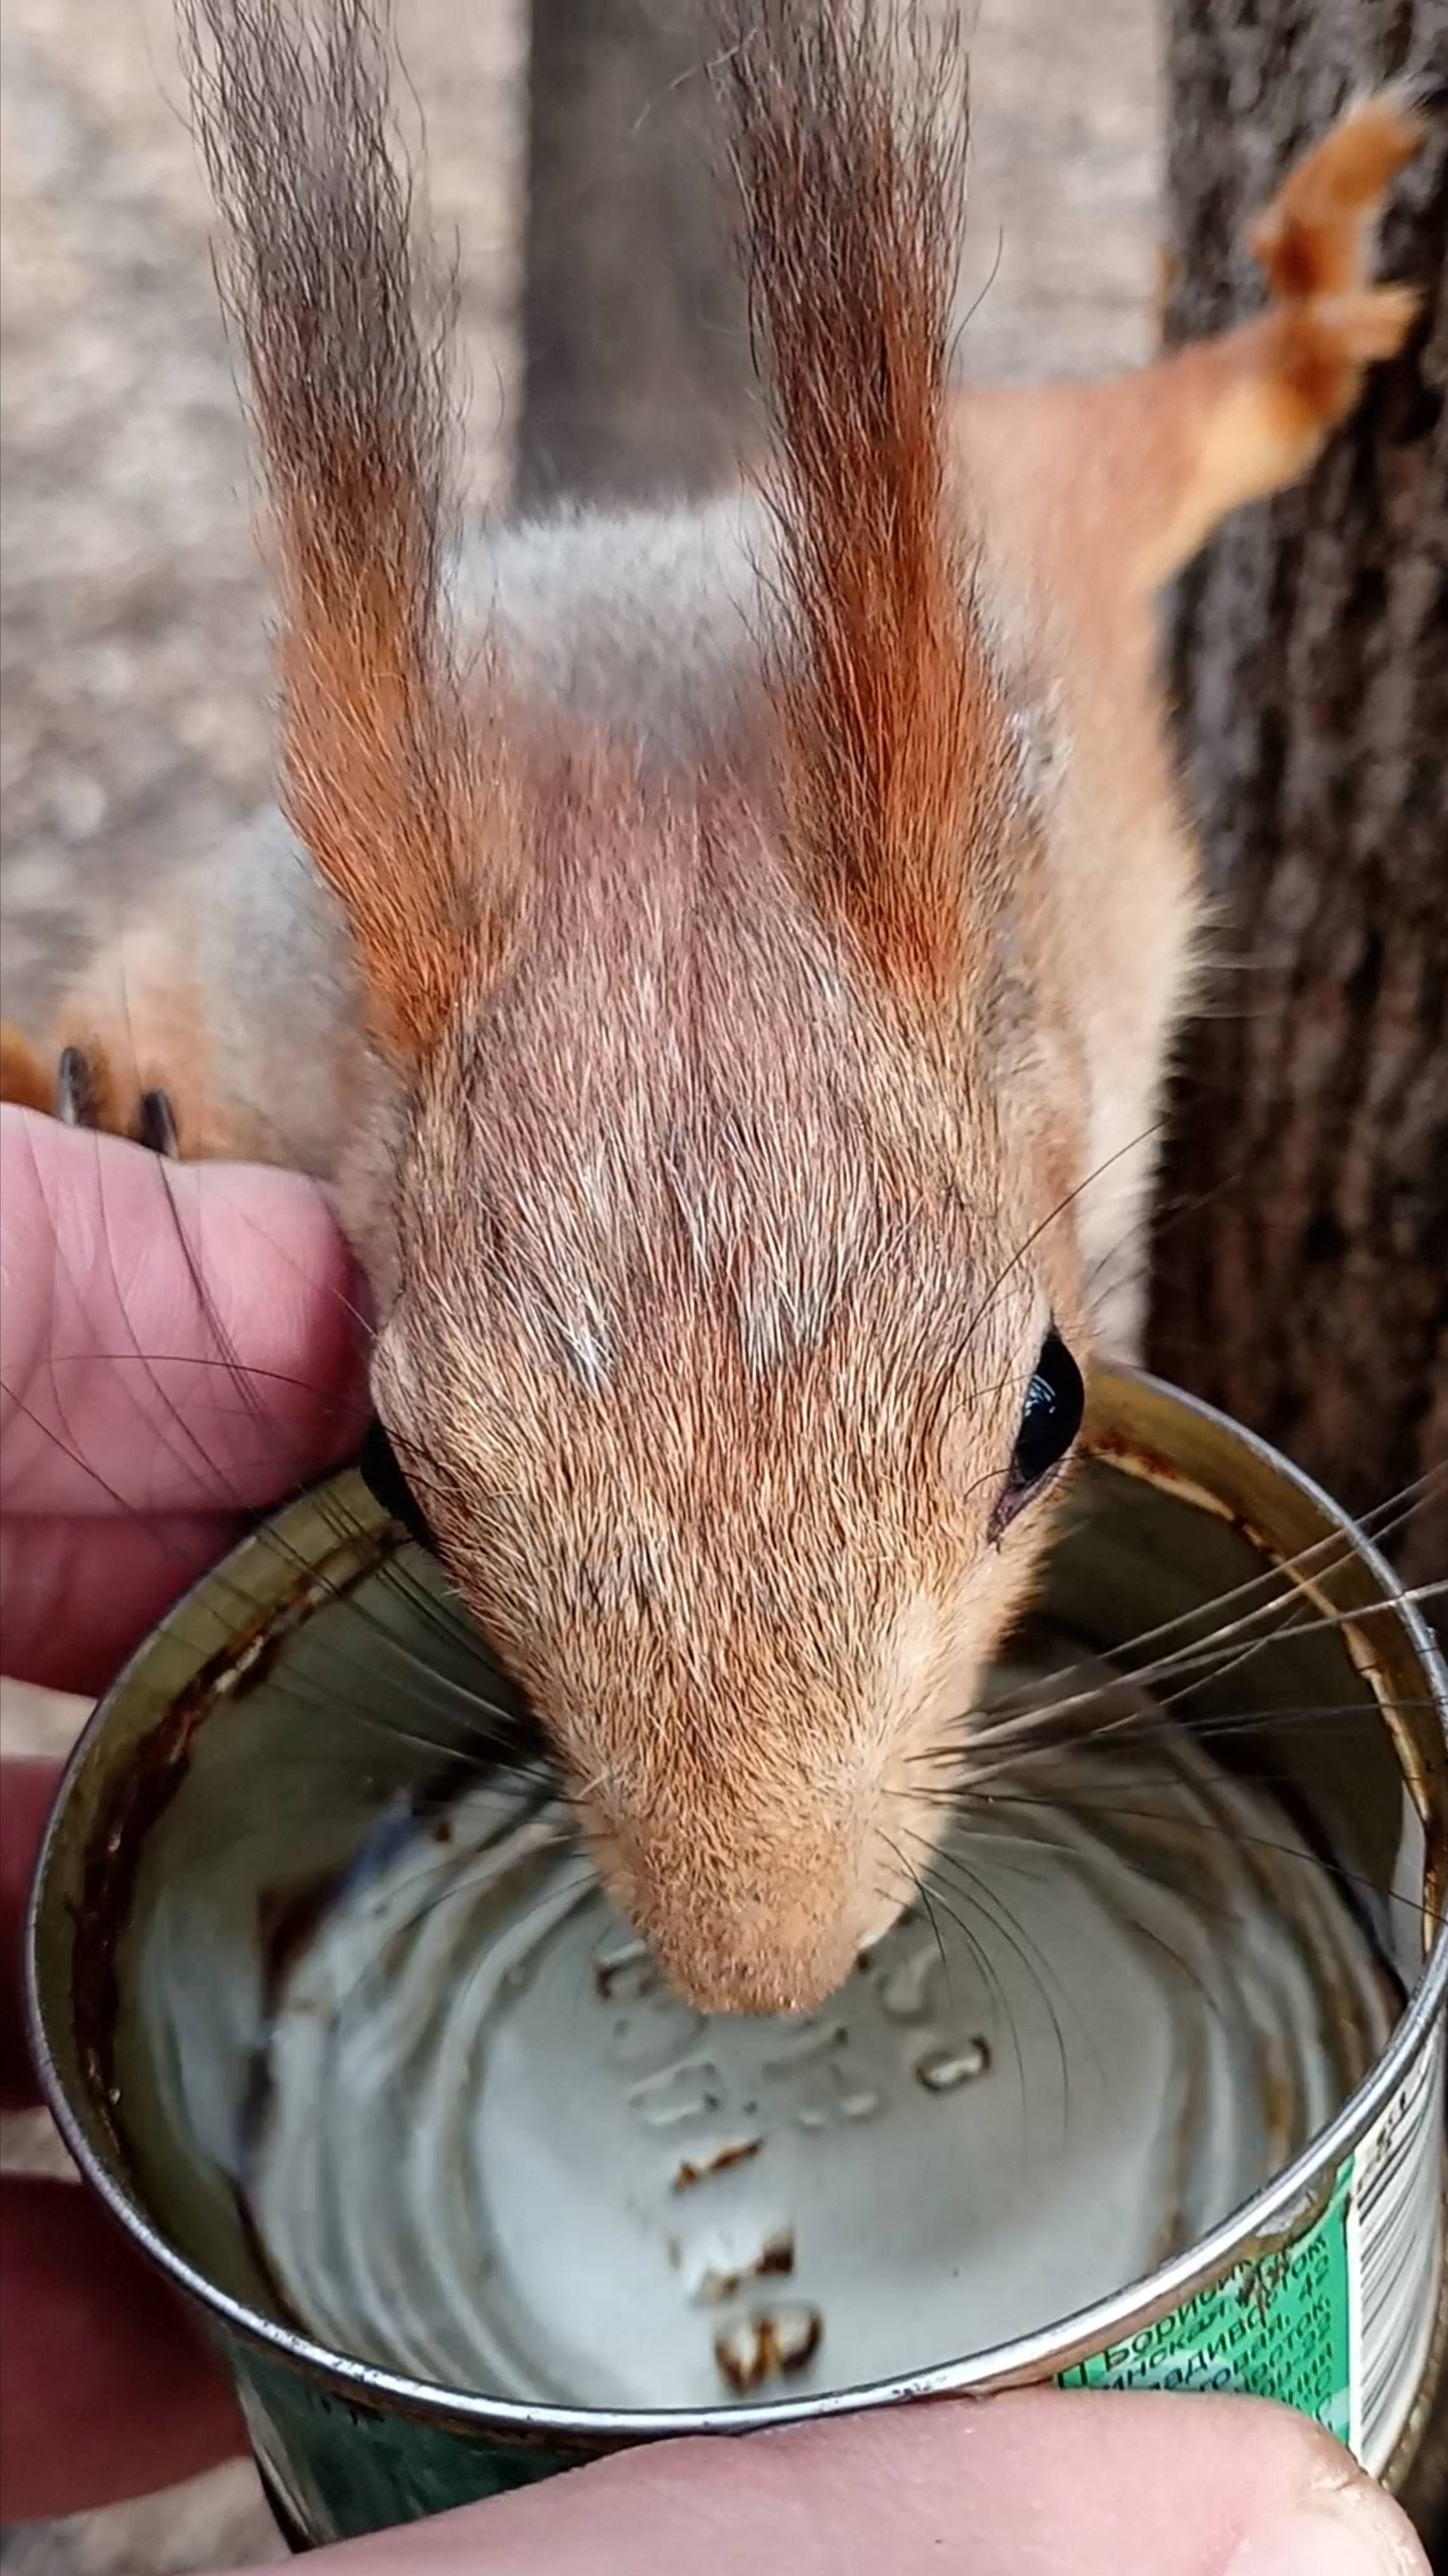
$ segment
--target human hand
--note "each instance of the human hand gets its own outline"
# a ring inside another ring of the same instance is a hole
[[[0,1113],[0,1565],[4,1670],[13,1677],[82,1693],[100,1689],[172,1600],[230,1545],[246,1514],[267,1506],[346,1456],[361,1434],[364,1381],[360,1283],[318,1188],[297,1176],[264,1168],[166,1162],[140,1148],[6,1106]]]
[[[1428,2563],[1401,2512],[1308,2420],[1259,2401],[1221,2397],[1030,2390],[981,2401],[943,2401],[727,2441],[694,2439],[638,2449],[472,2508],[317,2553],[314,2564],[328,2576],[705,2576],[754,2576],[776,2566],[792,2576],[1429,2576]]]
[[[133,1148],[0,1112],[0,1221],[6,1294],[0,1377],[8,1396],[0,1458],[6,1669],[68,1687],[96,1687],[177,1591],[227,1544],[237,1519],[347,1452],[361,1421],[355,1283],[317,1192],[277,1172],[163,1167]],[[519,2576],[751,2576],[777,2562],[797,2576],[1228,2576],[1426,2576],[1427,2563],[1403,2518],[1315,2426],[1282,2410],[1244,2400],[1045,2391],[900,2409],[731,2442],[686,2441],[642,2448],[492,2502],[318,2554],[329,2576]],[[5,2383],[0,2460],[10,2518],[68,2511],[171,2482],[243,2447],[225,2384],[163,2284],[74,2185],[6,2180],[3,2203]],[[55,1775],[43,1764],[7,1769],[0,1835],[7,2096],[22,2098],[17,1992],[19,1911]],[[245,1364],[242,1396],[228,1357]]]
[[[73,1691],[97,1691],[174,1598],[229,1546],[243,1519],[344,1457],[359,1437],[365,1396],[358,1280],[317,1188],[281,1171],[167,1164],[136,1147],[8,1108],[0,1110],[0,1586],[4,1670],[18,1678]],[[5,2176],[0,2193],[0,2331],[5,2354],[0,2473],[10,2519],[72,2510],[164,2485],[245,2447],[239,2419],[223,2377],[171,2294],[90,2197],[68,2182]],[[33,2101],[20,2006],[20,1924],[34,1853],[57,1778],[50,1764],[6,1764],[0,1820],[0,2083],[6,2108]]]

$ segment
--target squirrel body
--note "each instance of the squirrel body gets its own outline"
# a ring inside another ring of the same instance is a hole
[[[248,358],[273,515],[281,621],[282,802],[167,888],[151,916],[85,970],[43,1047],[6,1032],[5,1092],[78,1115],[136,1134],[160,1094],[181,1152],[272,1158],[324,1178],[372,1279],[376,1409],[449,1573],[532,1695],[604,1874],[681,1987],[707,2009],[776,2010],[818,2002],[908,1897],[938,1821],[980,1669],[1031,1592],[1093,1352],[1135,1347],[1145,1217],[1171,1039],[1187,1007],[1206,908],[1168,746],[1156,652],[1157,595],[1228,510],[1296,479],[1412,324],[1412,294],[1369,282],[1373,218],[1418,129],[1397,97],[1362,104],[1289,176],[1255,237],[1273,297],[1261,319],[1110,383],[957,392],[946,370],[962,128],[946,54],[911,88],[868,12],[759,0],[726,63],[756,329],[774,392],[776,443],[762,482],[695,508],[594,512],[447,538],[441,340],[418,320],[427,282],[384,142],[385,50],[360,0],[335,0],[310,36],[282,0],[200,0],[194,97],[224,219],[226,293]]]

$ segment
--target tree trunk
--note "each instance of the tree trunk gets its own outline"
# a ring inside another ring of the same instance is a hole
[[[1276,1440],[1353,1509],[1370,1510],[1448,1456],[1448,205],[1448,0],[1171,0],[1168,194],[1175,272],[1170,337],[1217,329],[1250,311],[1260,293],[1242,234],[1282,171],[1354,91],[1409,73],[1437,86],[1429,146],[1402,183],[1383,243],[1383,271],[1422,285],[1424,323],[1401,360],[1381,374],[1305,489],[1238,517],[1181,584],[1168,634],[1188,786],[1221,916],[1220,971],[1185,1055],[1157,1219],[1150,1344],[1154,1364]],[[1404,2497],[1434,2551],[1448,2558],[1448,2403],[1441,2394]],[[1413,1578],[1448,1573],[1448,1496],[1440,1488],[1417,1508],[1395,1552]]]
[[[1283,170],[1353,92],[1405,74],[1437,81],[1428,147],[1402,181],[1383,240],[1383,272],[1421,285],[1426,312],[1409,352],[1372,382],[1362,408],[1303,490],[1239,516],[1182,584],[1169,635],[1189,793],[1223,915],[1214,985],[1185,1057],[1158,1219],[1150,1346],[1153,1363],[1277,1441],[1352,1509],[1369,1510],[1448,1458],[1448,156],[1448,0],[1174,0],[1170,18],[1168,191],[1176,268],[1171,335],[1218,329],[1254,308],[1260,291],[1242,235]],[[1448,1495],[1441,1480],[1403,1535],[1399,1561],[1419,1579],[1448,1573]]]
[[[708,0],[532,0],[527,219],[523,308],[524,380],[516,497],[527,507],[558,495],[626,501],[709,488],[735,468],[744,439],[753,389],[741,290],[723,245],[726,216],[706,66],[711,47]]]

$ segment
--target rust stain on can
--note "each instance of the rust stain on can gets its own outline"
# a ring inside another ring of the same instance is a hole
[[[762,2136],[730,2143],[697,2160],[686,2158],[679,2163],[674,2176],[673,2190],[682,2192],[752,2159],[758,2155],[764,2143]]]
[[[355,1536],[262,1609],[200,1667],[163,1716],[116,1767],[102,1799],[83,1856],[79,1897],[71,1907],[78,1931],[74,1949],[73,2010],[77,2049],[98,2103],[111,2113],[116,2105],[115,2045],[118,2010],[116,1954],[128,1921],[138,1868],[148,1839],[185,1781],[202,1724],[220,1709],[234,1707],[264,1680],[288,1635],[321,1605],[365,1578],[392,1550],[386,1530],[360,1542]],[[343,1557],[348,1573],[339,1581],[327,1569]]]

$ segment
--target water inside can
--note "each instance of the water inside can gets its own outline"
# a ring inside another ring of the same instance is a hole
[[[924,1898],[880,1941],[831,2003],[805,2020],[703,2018],[668,1988],[569,1837],[565,1815],[529,1773],[500,1771],[437,1802],[412,1791],[392,1808],[290,1948],[278,1974],[238,2173],[253,2237],[283,2310],[322,2344],[423,2380],[511,2398],[608,2407],[703,2407],[762,2394],[845,2388],[961,2358],[1050,2324],[1148,2274],[1248,2200],[1326,2124],[1380,2053],[1399,2001],[1341,1888],[1267,1789],[1231,1774],[1141,1691],[1097,1665],[1098,1695],[1066,1738],[993,1776],[990,1796],[964,1801]],[[1002,1690],[1042,1689],[1075,1651],[1043,1646],[1031,1669],[1002,1675]]]

